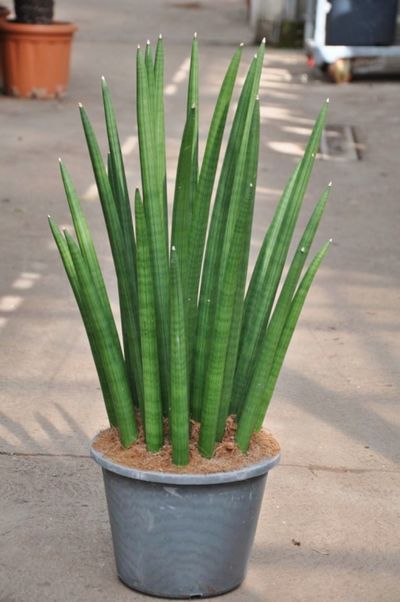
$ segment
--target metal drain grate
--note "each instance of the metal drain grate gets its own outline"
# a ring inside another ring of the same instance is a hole
[[[348,161],[362,160],[361,147],[356,138],[355,130],[352,126],[330,125],[324,129],[321,139],[320,146],[320,152],[321,158],[329,160]]]

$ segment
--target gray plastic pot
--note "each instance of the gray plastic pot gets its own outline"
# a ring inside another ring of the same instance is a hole
[[[92,447],[91,454],[95,461],[102,466],[118,576],[130,588],[155,596],[170,598],[203,598],[225,593],[238,587],[245,577],[256,528],[268,471],[279,462],[279,455],[236,471],[211,474],[179,474],[142,471],[116,464]]]

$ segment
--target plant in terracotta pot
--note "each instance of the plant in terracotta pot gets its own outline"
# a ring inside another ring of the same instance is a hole
[[[65,94],[69,79],[70,58],[73,35],[77,28],[75,24],[53,21],[54,0],[14,0],[15,19],[0,19],[0,39],[2,46],[2,54],[4,89],[5,93],[10,95],[27,98],[39,98],[43,99],[61,96]]]
[[[311,215],[282,283],[282,275],[323,129],[327,105],[320,112],[303,157],[289,179],[263,243],[246,292],[246,282],[257,173],[260,127],[258,90],[265,50],[263,42],[251,63],[240,94],[220,171],[218,167],[224,132],[243,47],[238,47],[226,72],[215,107],[202,160],[199,155],[198,41],[193,40],[185,122],[177,167],[171,229],[168,224],[163,92],[164,49],[161,36],[153,59],[151,45],[137,51],[137,116],[142,188],[135,190],[132,210],[110,91],[103,77],[102,88],[109,153],[105,163],[85,108],[79,107],[114,261],[119,294],[122,340],[119,335],[90,231],[66,166],[60,161],[61,173],[77,239],[49,218],[50,226],[83,319],[101,385],[110,426],[94,439],[90,453],[103,469],[118,575],[128,586],[153,595],[176,598],[205,597],[229,591],[243,582],[268,472],[279,460],[279,444],[261,428],[288,346],[309,288],[330,244],[323,245],[305,270],[305,263],[329,195],[328,186]]]
[[[23,23],[42,24],[49,24],[53,22],[54,6],[54,0],[14,0],[15,13],[17,22]]]

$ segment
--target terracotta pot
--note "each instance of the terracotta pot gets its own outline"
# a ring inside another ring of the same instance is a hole
[[[69,71],[72,37],[77,28],[75,24],[56,22],[48,25],[24,24],[6,20],[0,20],[0,39],[2,47],[4,90],[6,94],[19,97],[30,98],[52,98],[61,96],[65,94],[69,78]]]

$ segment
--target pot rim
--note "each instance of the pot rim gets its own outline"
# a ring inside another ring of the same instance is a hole
[[[271,469],[280,461],[281,453],[269,458],[265,458],[259,462],[249,465],[237,470],[232,471],[204,474],[186,473],[160,472],[141,470],[126,466],[116,463],[99,451],[92,447],[96,437],[92,441],[90,451],[91,456],[102,468],[121,476],[137,480],[168,485],[203,485],[220,484],[243,481],[266,474]]]
[[[33,24],[16,22],[14,19],[3,19],[0,20],[0,30],[22,34],[37,35],[52,35],[73,33],[78,30],[78,26],[74,23],[71,22],[55,21],[49,24]]]

